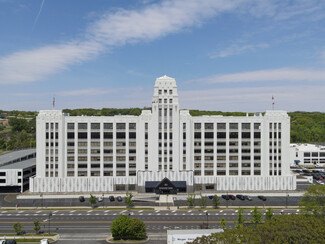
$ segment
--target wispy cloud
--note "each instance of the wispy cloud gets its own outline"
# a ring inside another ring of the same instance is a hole
[[[198,25],[204,20],[219,13],[236,8],[241,1],[236,1],[230,2],[223,0],[209,0],[202,2],[194,0],[179,0],[175,1],[164,1],[159,4],[152,4],[140,10],[120,10],[114,13],[108,13],[102,16],[87,28],[84,40],[78,40],[67,43],[46,46],[26,51],[20,51],[0,58],[0,84],[14,84],[37,81],[43,79],[50,75],[66,69],[72,65],[87,61],[90,59],[98,56],[100,52],[107,51],[111,46],[123,45],[130,42],[149,41],[181,30],[184,28]]]
[[[249,45],[233,45],[227,48],[216,53],[211,54],[210,57],[211,58],[213,59],[218,58],[226,58],[226,57],[240,54],[244,53],[248,51],[253,51],[254,53],[257,49],[266,48],[270,46],[266,43],[259,43],[261,44]]]
[[[250,82],[258,82],[281,81],[288,81],[292,82],[299,81],[325,81],[325,70],[306,69],[282,68],[283,69],[278,69],[262,70],[243,72],[231,74],[220,74],[207,77],[199,78],[190,82],[197,82],[202,83],[200,82],[211,83],[227,83]]]
[[[33,25],[33,30],[35,26],[38,21],[40,15],[42,11],[45,1],[46,0],[42,0],[40,8],[38,13],[36,17]]]
[[[65,43],[54,44],[30,50],[22,50],[0,58],[0,84],[15,84],[38,81],[44,79],[49,75],[68,69],[70,66],[88,61],[109,50],[114,47],[136,42],[151,41],[163,37],[172,33],[176,33],[187,28],[200,25],[209,18],[225,13],[240,13],[252,15],[256,17],[265,16],[269,16],[274,18],[279,15],[279,10],[283,15],[282,19],[289,18],[296,15],[302,15],[303,10],[307,9],[308,15],[318,11],[315,7],[322,3],[317,2],[313,2],[314,8],[306,1],[300,1],[296,10],[289,13],[285,16],[286,9],[290,8],[291,1],[279,1],[267,0],[263,1],[249,0],[207,0],[203,1],[191,0],[166,0],[161,2],[148,5],[141,9],[132,10],[120,10],[113,12],[109,12],[99,17],[97,21],[87,27],[84,33],[84,37]],[[225,56],[252,49],[252,45],[251,46],[236,47],[220,55]]]
[[[183,91],[179,91],[180,103],[180,107],[184,107],[185,103],[188,109],[196,109],[230,111],[261,112],[272,108],[272,94],[275,99],[275,109],[290,111],[302,110],[307,111],[324,111],[324,100],[325,86],[313,86],[304,85],[300,86],[284,86],[262,87],[219,88],[206,90],[199,90],[199,89]]]
[[[114,89],[108,90],[96,88],[91,88],[87,89],[82,89],[78,90],[64,91],[58,92],[57,95],[62,96],[95,96],[99,95],[115,93],[118,90]]]

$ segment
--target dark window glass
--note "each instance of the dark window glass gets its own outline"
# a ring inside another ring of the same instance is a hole
[[[205,132],[205,138],[212,139],[210,138],[214,138],[213,134],[214,136],[213,132]]]
[[[117,132],[116,134],[116,138],[119,139],[125,139],[126,137],[125,132]]]
[[[78,123],[78,129],[87,129],[87,123]]]
[[[195,132],[194,134],[194,138],[197,139],[201,139],[201,133],[199,132]]]
[[[136,139],[136,133],[134,132],[129,132],[129,138],[132,139]]]
[[[242,132],[242,138],[250,138],[250,132]]]
[[[78,135],[78,139],[87,139],[87,132],[79,132]]]
[[[67,138],[70,139],[74,139],[74,132],[68,132],[67,134]]]
[[[217,132],[217,138],[226,138],[226,132]]]
[[[91,123],[91,129],[100,129],[100,123]]]
[[[91,132],[91,139],[100,139],[100,132]]]
[[[104,132],[104,139],[113,139],[113,133],[111,132]]]
[[[67,126],[68,129],[74,129],[74,123],[68,123]]]
[[[104,129],[113,129],[113,123],[104,123]]]

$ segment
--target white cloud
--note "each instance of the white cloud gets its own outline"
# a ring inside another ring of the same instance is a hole
[[[265,16],[276,16],[278,12],[285,13],[287,8],[290,8],[291,1],[286,1],[286,5],[282,1],[264,0],[266,1],[248,0],[206,0],[202,1],[194,0],[167,0],[155,4],[151,4],[139,10],[121,10],[105,14],[87,28],[84,34],[85,37],[71,42],[51,45],[46,46],[26,51],[22,50],[0,58],[0,84],[14,84],[37,81],[44,79],[49,75],[56,73],[69,68],[70,66],[87,61],[106,51],[111,47],[134,42],[149,41],[166,36],[172,33],[176,33],[190,27],[199,26],[204,21],[212,17],[226,12],[251,14],[256,17]],[[310,15],[320,3],[315,2],[313,7],[306,8],[306,0],[301,3],[297,3],[297,9],[286,15],[286,19],[296,15],[302,15],[304,7]],[[250,46],[230,50],[222,55],[224,56],[252,49]]]
[[[325,86],[304,86],[285,86],[265,87],[223,88],[204,90],[197,90],[179,91],[180,107],[183,108],[185,104],[187,109],[194,109],[230,111],[259,112],[272,109],[272,95],[275,99],[275,109],[290,111],[295,111],[299,110],[304,111],[320,111],[325,112],[324,106],[323,105],[325,101],[324,96],[325,90]]]
[[[215,58],[224,58],[229,56],[241,54],[248,51],[255,51],[258,49],[265,48],[269,47],[269,45],[265,43],[260,43],[262,44],[248,45],[241,45],[243,46],[237,45],[233,45],[217,53],[210,55],[210,58],[214,59]]]
[[[282,69],[264,70],[250,71],[231,74],[223,74],[211,76],[194,80],[192,82],[219,83],[228,83],[249,82],[257,82],[280,81],[288,81],[292,82],[299,81],[325,81],[325,71],[322,70],[308,69],[283,68]]]

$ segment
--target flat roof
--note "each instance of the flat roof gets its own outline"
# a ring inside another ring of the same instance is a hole
[[[7,169],[23,169],[28,168],[32,166],[36,165],[36,158],[30,158],[32,159],[25,160],[18,162],[5,165],[1,166],[0,164],[0,170]]]
[[[30,148],[32,149],[25,149],[21,150],[13,151],[0,155],[0,165],[3,164],[7,163],[16,159],[24,157],[31,154],[36,153],[36,149],[34,148]]]

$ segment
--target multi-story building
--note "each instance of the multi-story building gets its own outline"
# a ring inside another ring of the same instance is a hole
[[[22,150],[14,151],[10,152],[0,155],[0,192],[23,192],[29,188],[29,178],[36,175],[36,149],[24,149]]]
[[[164,183],[182,186],[178,190],[190,192],[201,190],[293,190],[296,186],[295,176],[290,175],[289,149],[290,119],[285,111],[266,111],[264,115],[257,113],[253,116],[226,117],[220,116],[191,116],[188,110],[181,110],[179,106],[176,79],[165,76],[156,79],[151,110],[143,110],[141,116],[70,116],[57,110],[40,111],[37,120],[37,176],[31,179],[31,192],[89,192],[130,191],[135,190],[140,192],[151,191],[152,186],[166,178],[170,180]]]
[[[307,144],[291,144],[290,149],[290,163],[293,164],[312,164],[321,166],[325,166],[325,147],[324,145],[316,144],[309,144],[305,143]]]

